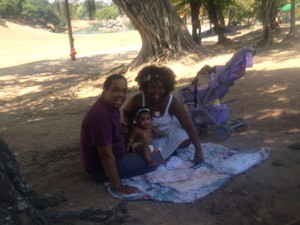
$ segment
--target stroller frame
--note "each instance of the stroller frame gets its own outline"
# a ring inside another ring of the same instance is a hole
[[[214,101],[222,101],[229,88],[233,85],[235,80],[240,79],[245,73],[247,67],[251,67],[253,64],[253,56],[255,55],[255,51],[253,48],[243,47],[233,55],[231,59],[223,66],[218,68],[222,70],[218,72],[215,80],[210,80],[208,83],[208,88],[201,91],[198,90],[195,82],[196,78],[192,82],[191,86],[180,89],[180,96],[184,99],[183,103],[187,105],[193,121],[199,133],[204,133],[208,131],[208,126],[213,125],[215,136],[220,140],[225,140],[229,138],[232,131],[242,132],[248,129],[248,124],[241,118],[234,119],[229,115],[230,107],[225,104],[213,104]]]

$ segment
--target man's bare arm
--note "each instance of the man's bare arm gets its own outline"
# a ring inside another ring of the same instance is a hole
[[[120,179],[117,168],[116,160],[113,154],[112,149],[112,144],[101,147],[99,145],[97,148],[99,153],[102,164],[106,174],[110,181],[112,186],[116,192],[122,193],[125,194],[129,194],[139,192],[140,190],[136,188],[131,186],[123,185]]]

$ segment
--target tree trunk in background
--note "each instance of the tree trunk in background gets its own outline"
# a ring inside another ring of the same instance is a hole
[[[76,52],[74,46],[74,41],[72,29],[71,20],[70,12],[69,8],[69,4],[68,0],[65,0],[65,11],[67,23],[69,39],[70,48],[70,52],[71,60],[74,61],[76,60]]]
[[[290,36],[294,36],[295,34],[295,28],[296,30],[295,26],[296,28],[295,23],[295,16],[296,12],[295,14],[296,9],[295,11],[296,7],[296,0],[291,0],[291,17],[290,26],[290,30],[288,35]]]
[[[270,20],[270,14],[272,9],[273,1],[274,0],[262,0],[262,8],[263,30],[263,34],[261,39],[257,44],[258,46],[262,46],[269,45],[273,43],[273,36],[271,31]]]
[[[226,26],[225,21],[224,15],[223,14],[221,10],[219,10],[218,13],[217,13],[220,26],[225,27]]]
[[[201,38],[202,40],[201,33],[201,25],[199,17],[200,7],[202,5],[202,1],[200,0],[191,0],[190,3],[191,12],[192,26],[192,37],[195,43],[200,44],[201,44]]]
[[[225,31],[224,27],[221,26],[219,22],[217,12],[217,8],[216,4],[212,1],[207,1],[205,5],[208,12],[209,19],[210,21],[214,26],[214,30],[216,34],[218,37],[218,43],[222,44],[224,43],[228,43],[229,39],[225,37],[224,33]]]
[[[173,5],[167,0],[154,0],[150,1],[146,0],[113,0],[113,2],[123,10],[139,33],[142,41],[142,47],[138,55],[131,63],[129,67],[133,68],[141,65],[145,62],[162,60],[181,56],[186,52],[194,51],[197,46],[193,40],[191,35],[188,30],[187,27],[177,13],[177,12]]]

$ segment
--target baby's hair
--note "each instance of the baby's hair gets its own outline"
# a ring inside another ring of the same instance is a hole
[[[135,116],[135,121],[137,122],[139,118],[140,115],[144,113],[149,113],[151,116],[151,112],[149,108],[145,107],[141,108],[140,108],[137,112]]]
[[[176,81],[176,79],[175,81],[176,76],[174,73],[170,68],[164,66],[148,65],[150,66],[146,66],[140,71],[135,79],[137,82],[141,91],[145,92],[147,88],[150,81],[155,80],[159,80],[163,83],[165,90],[166,94],[167,94],[173,91],[175,87]]]

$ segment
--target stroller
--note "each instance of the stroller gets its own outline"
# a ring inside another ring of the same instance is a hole
[[[243,47],[235,53],[225,66],[217,66],[211,67],[207,65],[202,68],[194,79],[189,87],[185,87],[179,90],[179,94],[188,108],[193,121],[199,133],[203,133],[207,132],[209,126],[213,127],[214,133],[219,140],[225,140],[230,137],[232,131],[242,132],[248,129],[248,124],[242,119],[233,119],[230,115],[231,108],[227,105],[221,103],[224,97],[236,80],[237,80],[244,76],[247,67],[252,67],[253,63],[253,58],[255,54],[255,50],[248,47]],[[204,74],[209,74],[211,78],[206,84],[200,85],[198,83],[199,77]]]

